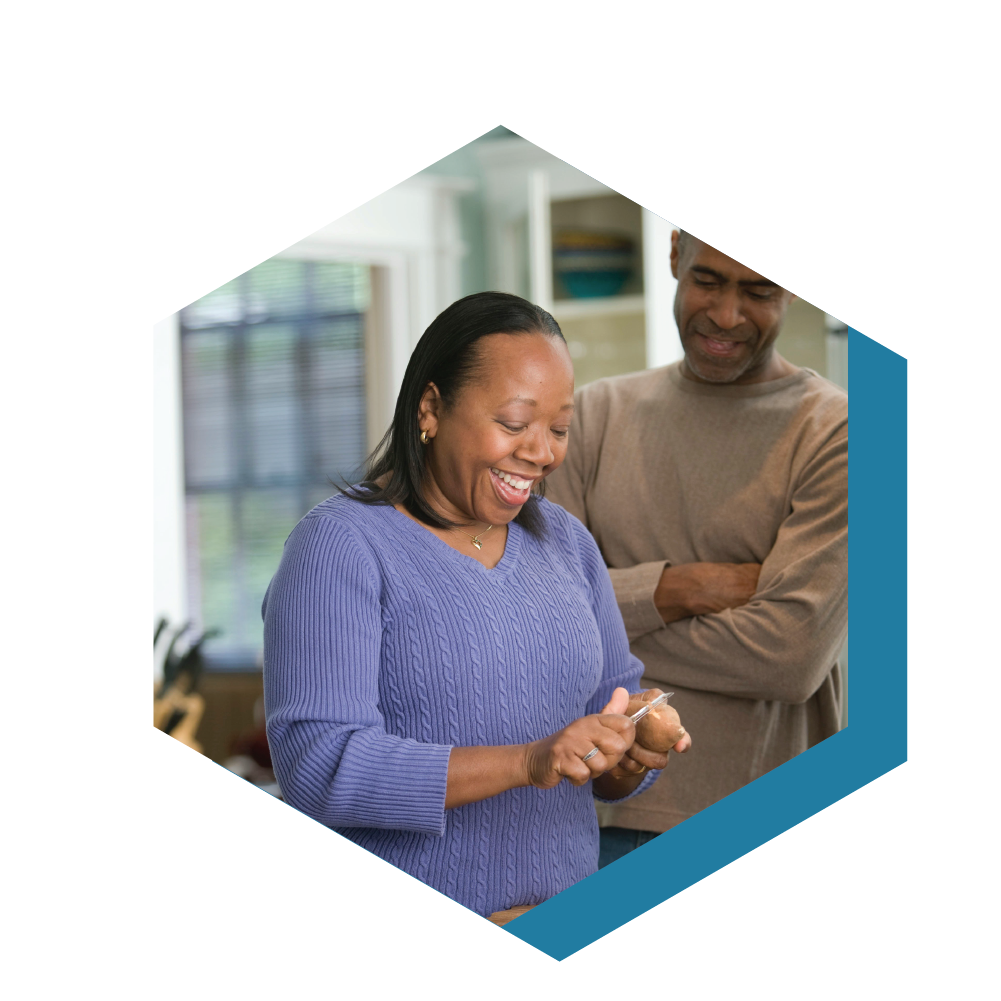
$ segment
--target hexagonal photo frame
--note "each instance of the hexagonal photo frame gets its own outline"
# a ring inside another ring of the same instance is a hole
[[[906,369],[904,360],[858,332],[842,331],[852,348],[857,437],[854,452],[857,490],[855,575],[854,650],[852,673],[851,725],[615,862],[540,904],[505,926],[507,931],[559,961],[906,760],[905,678],[906,470]],[[572,288],[578,276],[550,274],[548,234],[535,237],[546,253],[529,253],[527,293],[537,301],[553,302],[553,282],[564,281],[562,313],[572,321],[588,315],[573,299],[621,299],[610,308],[621,316],[636,310],[636,289]],[[439,213],[447,250],[455,253],[457,203],[446,196],[463,191],[462,182],[445,176],[431,188],[423,210]],[[549,227],[548,180],[539,170],[523,193],[528,211],[528,227]],[[376,416],[369,415],[368,443],[386,415],[391,386],[398,380],[402,343],[397,341],[386,384],[374,388]],[[639,363],[626,351],[633,368],[665,363],[663,303],[659,331],[652,336],[648,323],[645,357]],[[615,356],[615,348],[575,340],[570,346],[576,360]],[[401,267],[393,251],[379,246],[360,259],[379,262],[386,275]],[[323,261],[326,253],[313,246],[313,261]],[[367,289],[372,304],[381,290]],[[655,216],[643,222],[657,226]]]

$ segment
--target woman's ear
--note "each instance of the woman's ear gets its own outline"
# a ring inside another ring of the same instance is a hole
[[[437,386],[433,383],[429,383],[423,394],[419,405],[418,422],[422,431],[426,431],[428,438],[433,438],[437,433],[439,416],[442,409],[442,400]]]

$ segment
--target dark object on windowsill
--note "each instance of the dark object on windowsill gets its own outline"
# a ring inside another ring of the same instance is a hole
[[[190,620],[176,630],[171,637],[163,659],[162,678],[160,687],[161,691],[165,691],[174,683],[180,658],[175,652],[178,641],[187,632],[191,625]],[[155,630],[154,641],[154,651],[160,637],[169,626],[167,618],[161,618]]]
[[[205,660],[202,648],[206,641],[220,634],[219,629],[209,629],[189,645],[188,649],[180,656],[174,655],[174,649],[178,639],[190,628],[190,621],[180,628],[173,636],[164,660],[162,681],[160,689],[161,693],[165,693],[175,686],[185,694],[192,694],[196,689],[200,677],[205,667]]]
[[[178,639],[190,628],[190,621],[174,632],[164,658],[162,681],[154,690],[154,726],[201,753],[203,749],[195,735],[205,708],[205,702],[195,691],[204,666],[201,648],[205,641],[218,634],[220,630],[209,630],[191,644],[182,655],[174,654]],[[161,618],[155,627],[154,647],[168,625],[166,618]]]
[[[154,648],[157,646],[160,636],[168,624],[168,619],[165,617],[161,617],[158,621],[155,627],[154,640]]]

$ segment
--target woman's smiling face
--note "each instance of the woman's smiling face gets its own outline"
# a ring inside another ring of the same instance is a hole
[[[429,386],[421,402],[419,423],[432,440],[427,446],[430,473],[429,498],[448,520],[495,525],[507,524],[517,516],[535,484],[560,465],[565,457],[573,408],[574,373],[568,350],[563,339],[545,334],[497,334],[482,337],[472,349],[478,353],[472,379],[462,387],[450,406],[444,406],[435,387]]]

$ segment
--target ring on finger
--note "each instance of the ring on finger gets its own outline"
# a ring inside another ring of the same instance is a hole
[[[596,746],[583,757],[581,761],[587,762],[597,754],[599,753],[599,748]]]

